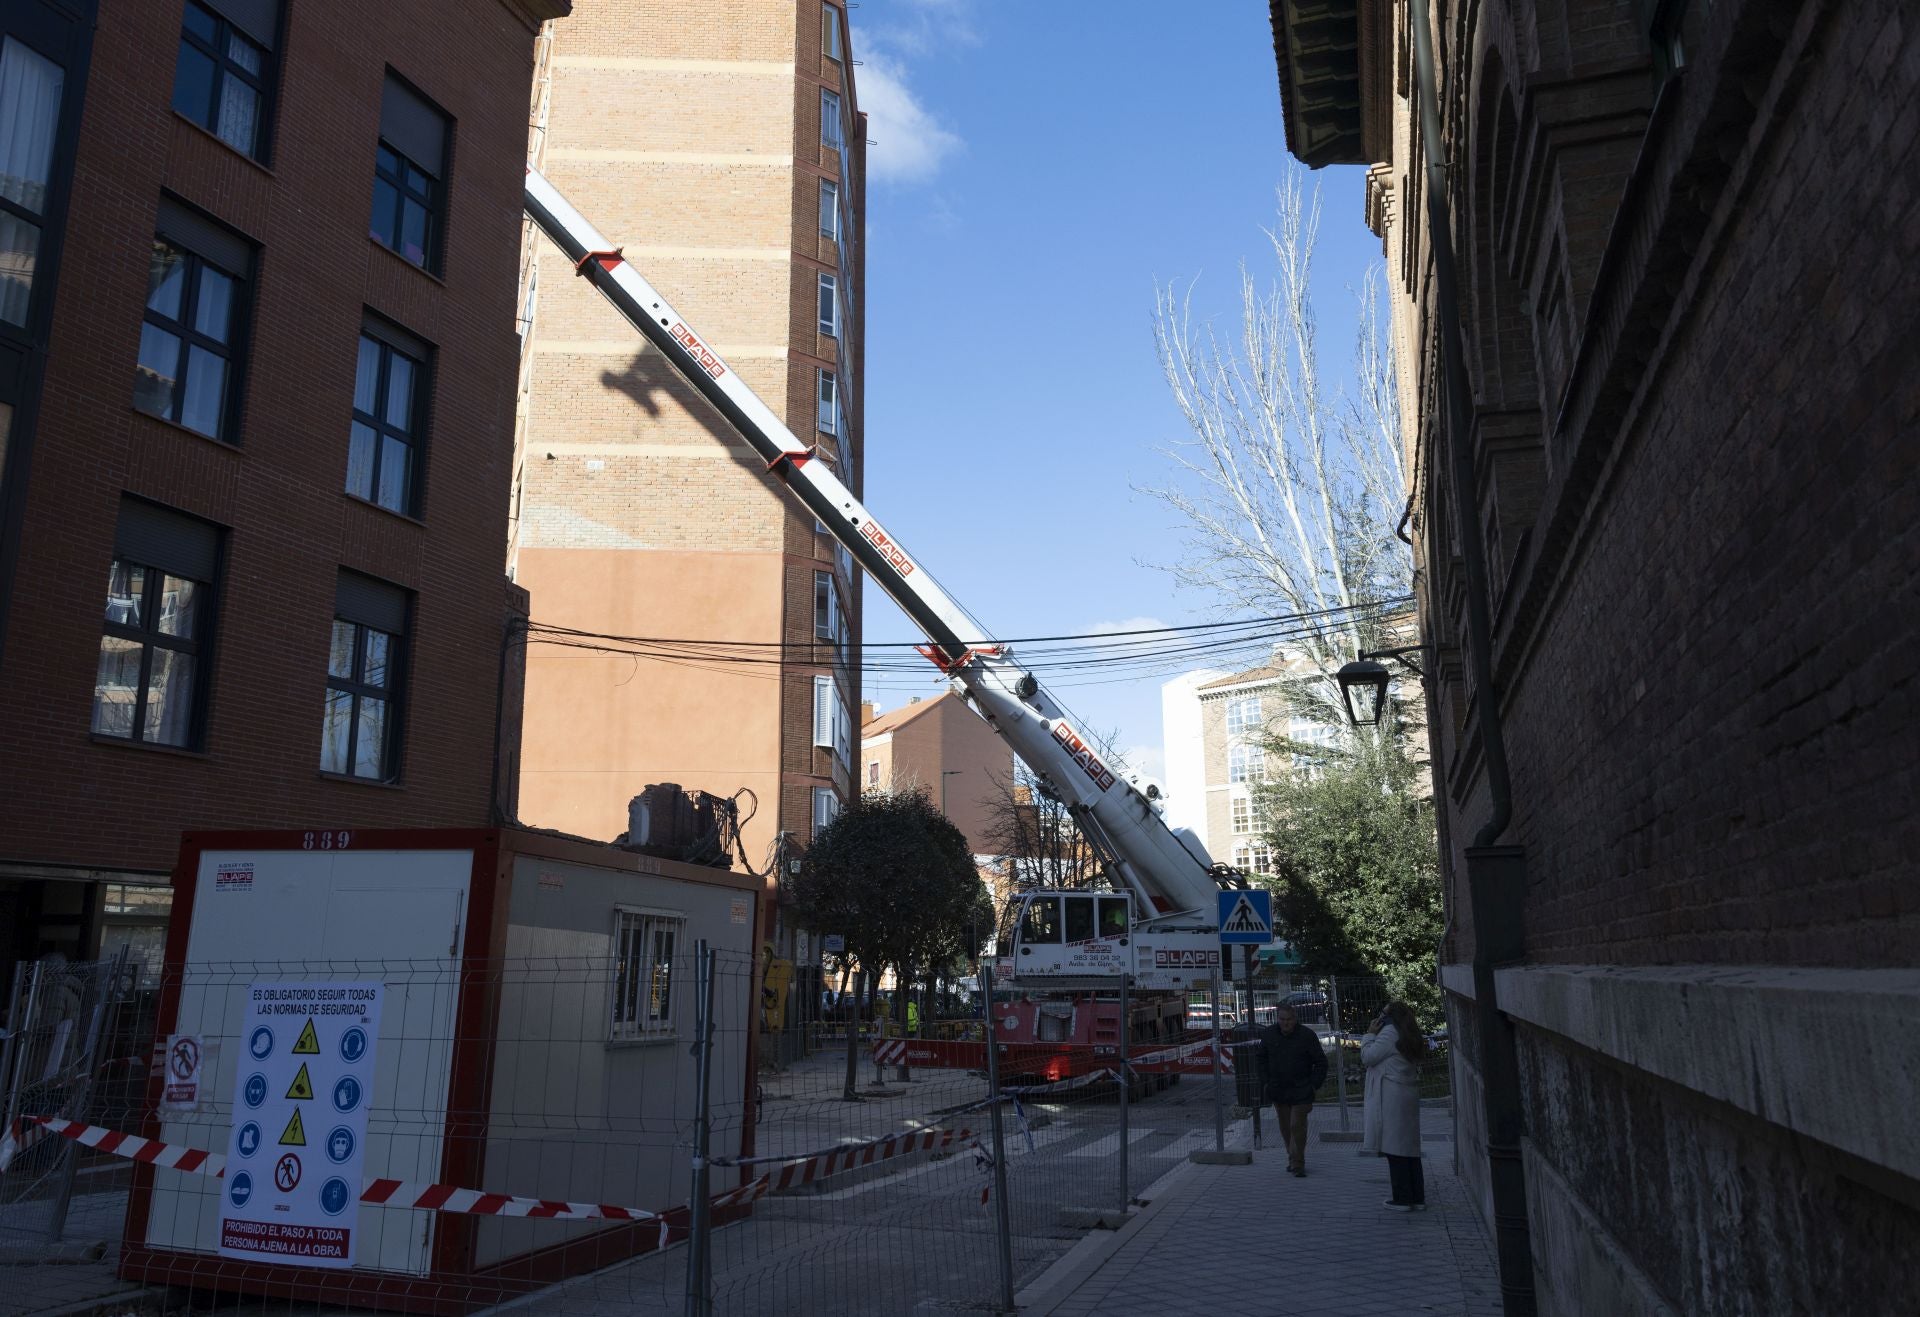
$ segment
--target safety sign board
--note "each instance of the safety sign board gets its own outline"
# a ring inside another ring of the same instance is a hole
[[[1272,940],[1271,892],[1263,889],[1233,891],[1229,890],[1218,892],[1220,940],[1223,944],[1243,944],[1264,945]]]
[[[352,1263],[383,988],[379,982],[257,983],[250,985],[235,1074],[234,1114],[218,1219],[220,1256],[307,1266],[350,1267]]]
[[[197,1035],[168,1035],[165,1046],[164,1067],[164,1083],[160,1105],[163,1114],[189,1112],[197,1109],[200,1103],[202,1066],[204,1050],[202,1041]]]

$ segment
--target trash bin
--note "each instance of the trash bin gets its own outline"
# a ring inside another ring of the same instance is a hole
[[[1258,1038],[1227,1044],[1226,1051],[1232,1056],[1236,1106],[1258,1109],[1265,1104],[1264,1063],[1264,1045]]]

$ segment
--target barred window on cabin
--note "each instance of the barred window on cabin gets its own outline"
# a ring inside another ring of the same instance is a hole
[[[623,908],[616,908],[614,938],[615,945],[614,988],[609,1037],[614,1041],[670,1036],[674,1031],[674,1001],[677,978],[676,965],[684,940],[685,916],[666,912]]]

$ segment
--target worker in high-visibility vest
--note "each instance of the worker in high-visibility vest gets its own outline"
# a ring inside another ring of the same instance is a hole
[[[907,1031],[909,1036],[918,1037],[920,1032],[919,1025],[920,1016],[918,1002],[910,998],[907,1004]]]

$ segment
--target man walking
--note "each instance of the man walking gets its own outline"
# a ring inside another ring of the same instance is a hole
[[[1316,1033],[1300,1025],[1294,1009],[1283,1004],[1277,1011],[1276,1024],[1261,1030],[1266,1098],[1273,1104],[1287,1150],[1289,1173],[1298,1176],[1305,1176],[1304,1156],[1307,1138],[1307,1121],[1313,1098],[1326,1076],[1328,1062]]]

